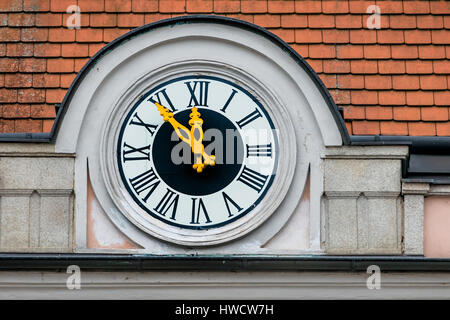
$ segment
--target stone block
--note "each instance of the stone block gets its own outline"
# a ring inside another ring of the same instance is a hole
[[[356,191],[361,192],[368,191],[391,192],[400,192],[401,188],[401,161],[397,160],[378,159],[374,160],[360,159],[326,159],[324,164],[325,172],[325,183],[324,185],[325,191]]]
[[[396,254],[401,253],[401,205],[399,196],[394,194],[390,195],[381,195],[370,193],[366,194],[353,192],[329,192],[324,198],[324,204],[326,224],[325,228],[326,238],[326,252],[330,254]]]
[[[35,154],[38,150],[29,150],[25,156],[19,156],[15,153],[20,151],[19,144],[14,148],[0,151],[0,251],[7,252],[70,252],[72,248],[73,193],[74,175],[74,159],[70,155],[66,157],[53,154],[46,155],[42,154]]]
[[[423,255],[424,227],[424,195],[413,195],[405,194],[404,197],[404,236],[405,242],[404,246],[405,254],[410,255]]]
[[[21,189],[73,189],[73,177],[74,159],[70,158],[60,158],[54,157],[50,158],[42,157],[37,158],[31,157],[0,157],[0,189],[12,190]]]
[[[339,252],[343,250],[348,251],[356,250],[358,245],[358,230],[357,215],[356,198],[345,198],[341,199],[337,198],[326,199],[326,207],[328,212],[327,225],[326,224],[327,234],[327,251],[335,251]]]
[[[24,248],[28,247],[29,243],[29,194],[22,193],[18,194],[12,194],[1,196],[0,201],[0,248]]]
[[[366,233],[367,231],[369,241],[368,245],[369,251],[377,251],[387,250],[387,252],[397,251],[401,254],[401,247],[399,244],[399,221],[401,216],[401,212],[398,212],[398,198],[396,197],[390,198],[382,197],[377,197],[375,198],[369,198],[367,212],[363,212],[360,214],[367,214],[369,218]]]
[[[40,247],[49,248],[65,248],[70,246],[71,238],[71,229],[72,209],[71,211],[72,202],[70,194],[62,195],[45,193],[41,194],[40,228],[39,229],[40,239],[39,243]]]

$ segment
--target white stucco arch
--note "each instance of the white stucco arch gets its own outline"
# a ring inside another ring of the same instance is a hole
[[[196,252],[247,253],[265,252],[263,245],[280,231],[298,207],[309,174],[311,179],[310,217],[309,221],[310,237],[309,250],[320,251],[320,199],[322,188],[322,172],[320,154],[326,146],[340,146],[348,142],[348,135],[332,99],[319,79],[306,62],[276,36],[256,26],[240,21],[218,17],[192,16],[171,19],[137,29],[118,39],[99,52],[82,70],[67,93],[62,105],[63,111],[59,122],[56,127],[56,151],[63,153],[76,153],[75,182],[76,202],[75,206],[76,224],[76,246],[82,249],[85,245],[85,228],[87,165],[89,164],[91,182],[97,197],[108,216],[121,231],[144,248],[142,252],[159,254],[168,253],[186,253],[186,248],[158,241],[134,226],[122,215],[112,200],[101,174],[101,148],[105,125],[116,104],[131,88],[159,70],[169,70],[172,65],[188,62],[194,64],[210,61],[234,68],[257,80],[277,97],[285,108],[284,118],[289,118],[296,135],[289,140],[297,155],[295,162],[289,164],[293,171],[289,189],[277,205],[276,213],[257,229],[245,237],[245,242],[235,241],[212,248],[192,249]]]

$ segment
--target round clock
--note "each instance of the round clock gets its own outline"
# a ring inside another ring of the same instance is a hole
[[[277,130],[268,112],[257,96],[237,83],[223,77],[191,74],[176,77],[149,88],[127,112],[120,123],[116,144],[117,165],[122,185],[137,207],[137,212],[146,220],[157,221],[157,225],[199,231],[223,228],[242,219],[257,209],[271,187],[276,176],[279,154]]]

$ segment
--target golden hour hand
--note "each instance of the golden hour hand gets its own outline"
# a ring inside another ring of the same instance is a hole
[[[174,119],[173,113],[160,104],[155,102],[155,104],[162,117],[165,122],[169,122],[171,124],[179,138],[185,143],[189,144],[194,155],[194,160],[193,169],[200,173],[206,165],[215,166],[215,158],[213,155],[209,156],[204,150],[204,147],[202,142],[203,138],[203,132],[202,127],[203,121],[200,117],[201,115],[196,107],[193,107],[190,116],[189,124],[191,127],[191,131],[190,131]]]
[[[191,141],[190,134],[189,130],[174,119],[173,114],[172,112],[171,112],[166,108],[158,103],[155,102],[155,104],[162,117],[165,122],[169,122],[172,126],[180,139],[186,143],[190,145],[191,145]]]

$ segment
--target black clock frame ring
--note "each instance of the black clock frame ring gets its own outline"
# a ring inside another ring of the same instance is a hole
[[[214,80],[222,82],[234,87],[249,96],[258,106],[265,115],[266,119],[269,123],[273,131],[275,146],[274,145],[275,154],[278,154],[278,139],[273,121],[270,116],[260,102],[244,88],[228,80],[214,76],[203,75],[184,76],[169,80],[159,84],[150,90],[137,101],[129,111],[122,123],[117,144],[118,169],[123,182],[126,180],[120,159],[122,155],[120,151],[123,140],[123,136],[126,125],[138,106],[157,90],[174,82],[179,81],[198,78],[202,78]],[[258,200],[254,202],[254,205],[233,218],[223,222],[212,225],[204,226],[193,226],[181,225],[162,218],[161,216],[151,211],[142,204],[133,193],[128,184],[124,183],[125,188],[139,206],[142,209],[153,217],[158,219],[167,224],[177,227],[181,227],[187,229],[198,230],[202,230],[215,228],[219,228],[225,225],[233,222],[243,217],[259,204],[270,188],[273,182],[277,168],[277,161],[275,161],[275,165],[272,173],[263,192],[259,195]]]

